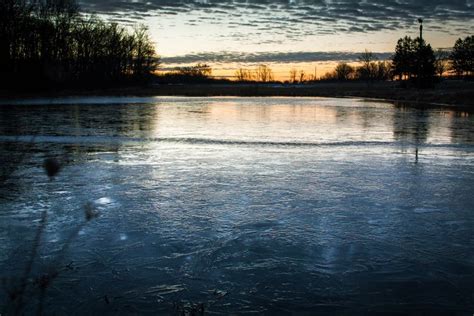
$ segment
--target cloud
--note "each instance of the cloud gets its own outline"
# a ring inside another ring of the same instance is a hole
[[[337,0],[215,0],[83,0],[79,2],[86,10],[95,10],[103,13],[128,10],[140,11],[159,10],[175,10],[179,12],[200,11],[208,9],[217,9],[230,14],[234,11],[244,11],[248,13],[252,12],[264,16],[285,14],[316,19],[320,18],[341,19],[354,19],[358,21],[366,19],[389,20],[395,19],[400,20],[411,20],[415,17],[421,16],[434,19],[438,17],[456,19],[474,19],[474,5],[472,0]]]
[[[218,64],[237,63],[246,63],[250,64],[265,63],[292,63],[315,62],[321,62],[344,61],[349,62],[356,61],[360,54],[360,52],[261,52],[253,53],[231,52],[222,51],[224,52],[210,53],[200,53],[169,57],[163,57],[160,61],[164,64],[183,64],[206,63]],[[391,57],[392,53],[387,53],[375,53],[375,56],[380,60],[385,60]]]
[[[105,15],[109,20],[129,24],[140,23],[145,19],[151,20],[150,16],[156,17],[161,30],[167,28],[165,33],[171,30],[184,37],[202,37],[207,34],[209,38],[217,38],[224,43],[244,44],[250,46],[286,44],[317,36],[370,33],[379,31],[416,30],[417,19],[421,17],[425,20],[426,30],[435,30],[449,35],[462,36],[474,33],[474,0],[79,0],[82,8],[86,11]],[[233,49],[228,47],[222,49]]]

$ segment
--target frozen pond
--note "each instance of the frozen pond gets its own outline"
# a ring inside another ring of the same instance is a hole
[[[403,314],[407,312],[472,315],[474,308],[474,113],[439,108],[417,109],[388,103],[350,99],[300,98],[74,98],[0,103],[0,156],[2,179],[0,186],[0,276],[7,289],[24,272],[43,210],[49,214],[31,276],[35,277],[53,268],[61,271],[48,290],[43,309],[46,314],[145,314],[192,312],[203,307],[206,313],[307,313],[348,315],[378,313]],[[42,167],[43,161],[52,156],[65,164],[59,174],[50,182]],[[99,217],[84,224],[84,204],[100,212]],[[27,295],[25,311],[36,311],[38,291]],[[61,249],[74,231],[79,231],[64,253]],[[7,302],[7,295],[1,291],[0,306]]]

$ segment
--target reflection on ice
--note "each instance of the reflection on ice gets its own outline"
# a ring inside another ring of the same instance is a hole
[[[124,241],[128,239],[128,236],[126,234],[122,233],[119,234],[119,239],[122,241]]]
[[[104,205],[112,203],[112,200],[108,197],[103,197],[98,199],[94,202],[101,205]]]

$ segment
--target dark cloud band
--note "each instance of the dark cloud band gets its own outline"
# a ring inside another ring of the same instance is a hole
[[[360,55],[360,53],[354,52],[272,52],[252,53],[230,52],[217,52],[215,53],[203,53],[189,54],[180,56],[168,57],[163,57],[161,61],[164,64],[191,64],[200,62],[203,63],[221,64],[232,63],[292,63],[315,62],[322,62],[345,61],[347,62],[356,61]],[[391,57],[391,53],[375,53],[375,56],[380,60],[385,60]]]

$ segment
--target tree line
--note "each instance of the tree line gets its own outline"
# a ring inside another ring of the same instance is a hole
[[[334,80],[343,81],[349,80],[376,81],[398,80],[405,86],[409,84],[422,88],[433,86],[435,82],[448,73],[459,78],[473,79],[474,73],[474,36],[468,36],[464,39],[459,38],[452,49],[447,50],[439,49],[435,52],[429,44],[419,37],[413,39],[407,36],[397,41],[394,54],[390,60],[378,60],[375,54],[367,50],[360,54],[357,61],[359,65],[354,66],[346,62],[339,62],[334,70],[325,74],[319,80],[328,81]],[[234,75],[235,80],[239,82],[269,82],[274,81],[273,70],[268,66],[263,64],[254,69],[239,68]],[[304,70],[297,70],[293,67],[290,71],[288,83],[296,83],[313,82],[317,80],[316,76],[306,74]]]
[[[397,41],[394,54],[390,60],[379,60],[375,54],[367,50],[360,54],[357,61],[359,65],[354,66],[346,62],[339,62],[333,71],[327,73],[318,79],[313,75],[307,74],[304,70],[290,69],[288,83],[298,83],[313,82],[317,80],[328,81],[340,81],[357,80],[370,82],[377,81],[399,80],[405,87],[408,83],[421,88],[433,86],[435,82],[448,72],[460,78],[472,78],[474,74],[474,36],[468,36],[463,39],[458,39],[452,49],[448,50],[439,49],[435,52],[430,45],[418,37],[414,39],[407,36]],[[212,81],[212,70],[209,65],[200,63],[194,66],[180,67],[162,76],[165,81],[172,82],[205,82]],[[259,82],[266,83],[275,81],[273,70],[268,65],[260,64],[255,69],[240,68],[234,72],[234,79],[238,82]]]
[[[115,23],[108,23],[94,16],[85,16],[79,13],[79,8],[74,0],[0,0],[0,79],[3,86],[16,87],[44,88],[46,86],[53,86],[73,84],[94,85],[104,85],[124,81],[144,79],[155,71],[158,63],[153,44],[144,26],[137,26],[132,31]]]
[[[358,61],[361,65],[359,66],[352,66],[345,62],[339,62],[333,71],[325,74],[321,79],[324,80],[371,80],[369,81],[378,80],[389,80],[392,78],[390,61],[378,61],[377,57],[371,52],[366,50],[359,56]]]
[[[157,83],[207,83],[212,81],[216,81],[212,76],[212,68],[208,64],[202,63],[195,64],[197,65],[177,67],[174,69],[165,73],[159,75],[155,78]]]
[[[256,69],[252,69],[240,68],[235,72],[235,77],[237,81],[242,82],[247,82],[256,81],[265,83],[266,82],[270,82],[274,81],[274,75],[273,71],[269,66],[264,64],[259,64]]]
[[[449,72],[455,76],[469,79],[474,76],[474,36],[469,36],[457,40],[454,46],[450,51],[444,50],[433,51],[432,47],[419,37],[413,39],[407,36],[398,40],[395,48],[395,52],[390,61],[378,61],[375,55],[367,50],[357,59],[361,66],[355,67],[344,62],[338,63],[334,71],[327,74],[321,79],[326,80],[390,80],[397,79],[405,85],[410,82],[417,87],[429,87],[433,85],[437,79],[441,78],[445,73]]]
[[[212,69],[208,64],[202,63],[195,64],[197,65],[177,67],[172,70],[157,76],[157,81],[161,83],[199,83],[214,82],[218,81],[223,82],[231,82],[227,79],[217,79],[212,77]],[[239,68],[235,73],[234,77],[237,82],[261,82],[266,83],[275,81],[273,71],[267,64],[260,64],[254,69]]]

